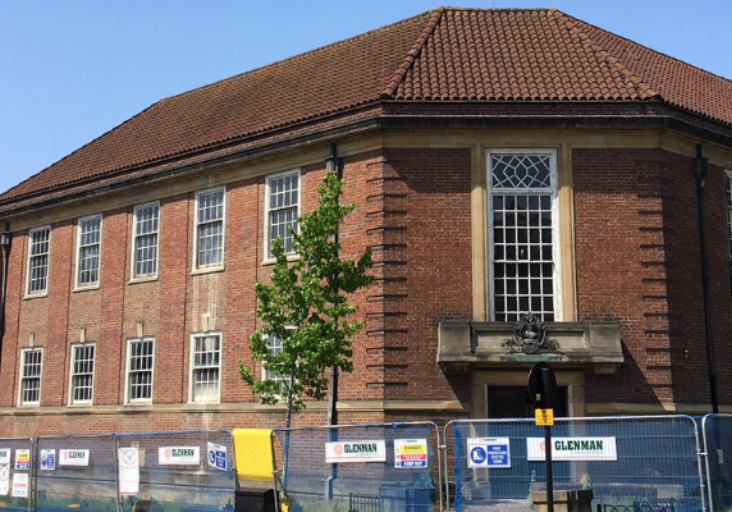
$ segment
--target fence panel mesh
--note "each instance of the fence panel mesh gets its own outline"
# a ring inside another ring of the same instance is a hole
[[[70,436],[43,436],[36,440],[36,459],[38,465],[35,485],[37,512],[68,512],[69,508],[83,508],[87,512],[117,512],[117,489],[115,447],[115,439],[113,435]]]
[[[435,512],[433,500],[441,505],[441,488],[435,496],[435,481],[440,481],[439,434],[435,424],[424,422],[281,429],[273,430],[273,449],[278,468],[278,484],[295,511],[311,512],[349,511],[353,512]]]
[[[120,489],[125,510],[136,504],[136,509],[165,512],[199,512],[218,511],[234,505],[234,492],[237,487],[233,464],[234,458],[232,436],[229,430],[214,431],[196,431],[143,433],[118,435],[121,469],[125,462],[123,458],[136,456],[138,460],[139,487],[135,493],[124,482],[124,473],[120,470]]]
[[[32,455],[33,451],[33,438],[0,438],[0,504],[1,510],[9,512],[25,512],[31,510],[33,492],[31,488],[33,465]]]
[[[732,507],[732,415],[710,414],[701,418],[701,423],[704,451],[707,455],[706,467],[707,481],[710,508],[711,512],[724,512]]]
[[[703,509],[697,429],[694,420],[687,416],[661,416],[657,417],[567,418],[557,419],[551,428],[554,489],[593,489],[594,505],[613,507],[658,508],[678,512],[696,512]],[[456,511],[492,508],[519,512],[532,510],[530,491],[546,489],[546,468],[544,456],[544,427],[538,426],[530,419],[496,420],[458,420],[446,425],[447,444],[454,445],[453,468],[455,480],[454,503]]]

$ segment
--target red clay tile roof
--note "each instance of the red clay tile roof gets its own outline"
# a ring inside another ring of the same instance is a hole
[[[26,196],[110,175],[128,169],[217,146],[228,141],[234,142],[308,120],[314,120],[382,101],[538,101],[547,102],[590,101],[614,102],[659,100],[727,125],[732,125],[732,82],[551,9],[473,9],[439,8],[427,13],[157,102],[129,120],[1,195],[0,205],[12,203]]]

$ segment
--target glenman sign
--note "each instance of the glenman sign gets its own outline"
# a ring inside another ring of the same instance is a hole
[[[59,465],[64,466],[88,466],[89,464],[90,451],[87,449],[61,449],[59,452]]]
[[[159,465],[196,465],[200,463],[200,447],[194,446],[192,447],[159,447]]]
[[[616,437],[553,437],[552,441],[552,460],[557,461],[577,461],[588,460],[617,461]],[[529,461],[545,461],[545,438],[527,438],[527,457]]]
[[[325,444],[326,454],[326,463],[370,462],[386,462],[386,448],[384,440],[370,440],[366,441],[336,442],[329,442]]]

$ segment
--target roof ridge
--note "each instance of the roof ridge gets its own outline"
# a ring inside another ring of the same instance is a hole
[[[384,99],[394,98],[394,93],[399,85],[414,62],[419,55],[424,45],[429,37],[433,32],[443,14],[447,7],[441,6],[434,9],[427,24],[417,39],[392,77],[386,88],[379,98]]]
[[[628,68],[621,62],[598,44],[587,34],[584,32],[573,22],[574,18],[552,7],[549,12],[559,21],[563,23],[570,32],[578,37],[593,51],[599,55],[609,64],[614,67],[630,80],[646,94],[652,97],[657,97],[662,98],[661,94],[653,89],[636,75],[633,71]]]
[[[600,31],[606,32],[617,38],[621,39],[629,43],[633,44],[677,62],[681,64],[695,69],[714,78],[728,82],[732,82],[732,78],[728,78],[722,75],[713,72],[692,63],[651,47],[645,44],[633,40],[625,36],[616,33],[598,26],[592,23],[574,17],[558,11],[566,17],[575,19],[580,22],[593,28]]]
[[[287,64],[294,60],[319,52],[328,50],[334,47],[351,42],[402,23],[406,23],[411,21],[430,12],[429,10],[423,12],[364,32],[315,47],[297,54],[288,56],[278,60],[271,62],[237,73],[233,75],[206,83],[189,90],[163,97],[158,101],[165,101],[181,97],[208,87],[234,80],[254,72]],[[434,10],[443,9],[443,7],[439,7]]]

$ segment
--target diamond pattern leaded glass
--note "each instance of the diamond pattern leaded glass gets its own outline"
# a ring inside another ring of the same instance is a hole
[[[95,345],[77,345],[72,348],[73,357],[72,362],[72,367],[71,394],[73,403],[91,403],[93,394],[93,386],[95,359]]]
[[[153,357],[153,339],[131,340],[129,346],[129,351],[128,400],[131,402],[143,401],[147,402],[151,401],[152,397]]]
[[[529,155],[493,154],[491,158],[492,171],[491,188],[496,189],[519,189],[552,188],[551,181],[551,157],[547,155]]]
[[[491,253],[492,301],[491,319],[498,321],[516,322],[523,313],[533,313],[544,321],[555,321],[555,265],[553,253],[554,235],[552,168],[552,155],[508,154],[491,154],[490,224],[492,232],[490,249]]]
[[[158,234],[159,214],[159,204],[152,204],[135,208],[135,223],[134,256],[135,260],[134,267],[134,277],[136,278],[156,275],[157,269]]]
[[[50,245],[50,228],[42,228],[30,232],[29,266],[28,271],[28,294],[34,294],[45,293],[47,289],[48,269]]]
[[[299,201],[299,172],[275,176],[268,178],[269,192],[268,206],[269,212],[269,228],[268,237],[269,243],[268,252],[270,257],[271,243],[278,238],[282,240],[286,253],[293,253],[293,238],[290,232],[290,227],[296,230]]]
[[[41,368],[42,358],[42,350],[38,349],[28,350],[23,351],[21,375],[21,405],[38,405],[40,401]]]
[[[222,265],[223,261],[223,223],[224,189],[217,189],[211,191],[199,193],[197,197],[197,222],[198,226],[197,237],[197,268]]]
[[[192,378],[193,384],[193,401],[213,401],[218,400],[220,381],[219,375],[220,369],[220,360],[221,340],[220,335],[212,335],[208,336],[198,336],[194,337]]]

